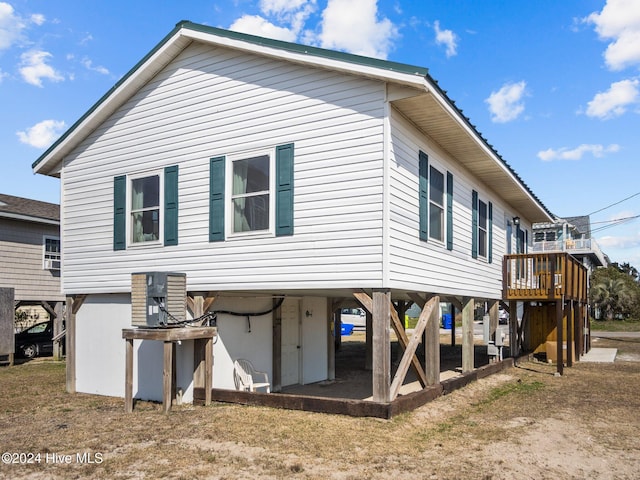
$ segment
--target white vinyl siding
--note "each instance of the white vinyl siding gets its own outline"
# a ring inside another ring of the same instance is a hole
[[[383,83],[193,43],[136,94],[65,159],[62,175],[65,260],[64,285],[66,293],[128,292],[131,272],[166,269],[187,273],[188,289],[347,288],[382,286],[383,161]],[[208,222],[209,158],[221,156],[234,157],[248,150],[258,151],[289,143],[295,145],[294,174],[295,185],[294,236],[253,239],[236,238],[227,242],[208,242]],[[179,164],[179,245],[166,249],[159,245],[137,245],[135,249],[113,252],[113,177],[138,173],[141,168],[153,170]]]
[[[504,204],[490,188],[477,182],[458,162],[396,112],[392,110],[392,146],[393,157],[391,163],[390,287],[394,288],[448,294],[454,294],[484,298],[501,298],[501,261],[506,249],[506,235],[504,221]],[[454,180],[453,217],[453,250],[449,251],[442,242],[420,242],[419,237],[418,167],[418,153],[421,149],[429,156],[429,165],[444,174],[451,171]],[[474,189],[479,191],[481,200],[493,202],[493,260],[491,264],[472,259],[471,253],[472,193]]]

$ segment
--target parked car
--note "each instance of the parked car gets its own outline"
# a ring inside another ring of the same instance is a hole
[[[500,305],[499,310],[499,314],[498,316],[500,325],[501,324],[508,324],[509,317],[509,313],[504,309]]]
[[[46,321],[34,325],[16,334],[15,335],[15,351],[17,355],[27,358],[33,358],[37,356],[48,355],[52,355],[53,351],[53,321]]]

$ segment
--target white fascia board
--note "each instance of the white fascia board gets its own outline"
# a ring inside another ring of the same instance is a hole
[[[304,64],[369,78],[412,86],[418,88],[425,88],[425,78],[419,74],[408,74],[361,64],[346,62],[341,60],[295,52],[221,36],[206,32],[201,32],[186,28],[182,30],[183,34],[193,40],[257,54],[280,60]]]
[[[24,221],[43,224],[53,225],[60,226],[60,221],[52,219],[48,219],[44,218],[27,215],[5,212],[0,212],[0,218],[8,218],[8,219]]]
[[[67,136],[60,141],[33,169],[34,173],[50,174],[55,173],[59,174],[60,170],[59,165],[64,157],[105,121],[110,115],[133,95],[176,56],[176,50],[180,51],[190,42],[185,38],[185,44],[179,41],[185,37],[179,31],[173,36],[144,61],[140,66],[134,68],[129,76],[125,77],[121,83],[117,84],[108,92],[80,119],[78,124],[72,126]]]

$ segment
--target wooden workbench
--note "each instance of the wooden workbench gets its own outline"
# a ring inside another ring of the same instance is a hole
[[[205,392],[205,405],[209,405],[211,401],[213,357],[213,340],[217,334],[217,327],[180,327],[176,328],[134,328],[122,330],[122,336],[126,341],[125,403],[125,410],[128,414],[133,411],[133,339],[163,341],[163,412],[168,413],[171,408],[172,401],[174,397],[175,379],[175,342],[179,341],[194,340],[194,388],[204,386]],[[204,349],[204,355],[199,355],[195,352],[199,349]]]

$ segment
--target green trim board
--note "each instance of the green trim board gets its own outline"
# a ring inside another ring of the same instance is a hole
[[[169,246],[178,245],[178,175],[179,169],[178,165],[174,165],[165,168],[164,173],[164,245]]]
[[[446,183],[446,246],[447,250],[453,250],[453,174],[447,170]]]
[[[418,190],[419,198],[419,236],[421,240],[428,241],[428,231],[429,229],[428,224],[429,220],[428,211],[429,202],[428,197],[428,155],[422,151],[419,151],[419,192]]]
[[[293,213],[294,205],[294,144],[276,146],[276,221],[275,230],[276,236],[293,235],[294,231],[294,217]]]
[[[127,187],[126,189],[127,178],[124,174],[123,176],[114,177],[114,191],[113,195],[114,203],[114,214],[113,237],[113,247],[114,251],[126,249],[126,204],[127,200],[126,196]]]
[[[210,159],[209,210],[209,242],[225,241],[225,166],[226,158],[222,156]]]

